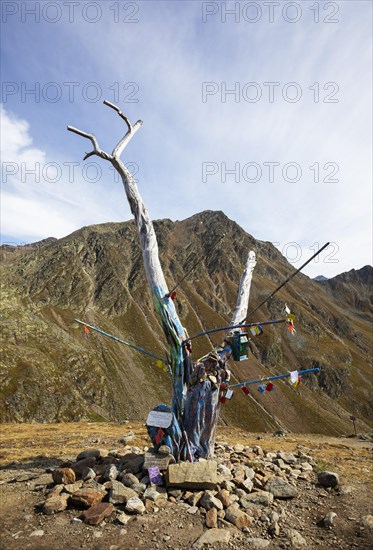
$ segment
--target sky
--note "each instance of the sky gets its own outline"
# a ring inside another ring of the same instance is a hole
[[[220,210],[257,239],[272,242],[297,268],[328,240],[332,244],[303,271],[312,277],[322,274],[328,277],[372,263],[372,36],[371,31],[372,5],[371,1],[295,2],[105,1],[2,1],[1,10],[2,87],[1,92],[1,147],[2,169],[1,215],[2,243],[24,244],[52,236],[60,238],[86,225],[132,219],[121,183],[109,163],[94,156],[83,162],[84,154],[91,150],[89,141],[66,130],[68,123],[96,136],[101,148],[110,153],[125,131],[122,119],[102,103],[104,98],[118,105],[133,123],[140,118],[144,123],[122,154],[122,160],[134,174],[151,217],[181,220],[205,210]]]

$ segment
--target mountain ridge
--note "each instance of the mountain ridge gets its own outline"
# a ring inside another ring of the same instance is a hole
[[[85,336],[73,321],[76,316],[158,354],[165,354],[164,340],[154,315],[151,297],[144,275],[141,253],[133,221],[87,226],[57,241],[47,241],[18,255],[2,249],[3,332],[1,337],[4,356],[1,365],[1,413],[4,421],[53,421],[91,419],[119,420],[124,417],[144,418],[151,407],[170,398],[170,386],[166,375],[135,352],[97,335]],[[348,287],[348,297],[342,299],[340,286],[312,280],[301,273],[267,304],[258,310],[255,322],[280,316],[285,300],[296,315],[297,334],[294,338],[284,330],[274,326],[252,342],[252,352],[247,362],[233,364],[234,375],[241,380],[321,365],[321,376],[310,375],[298,392],[285,383],[276,385],[276,391],[262,399],[254,389],[249,399],[239,393],[222,412],[223,422],[242,426],[248,424],[259,431],[282,427],[291,431],[320,431],[324,433],[342,433],[349,424],[349,415],[353,413],[369,424],[372,406],[365,380],[369,375],[369,322],[372,317],[369,283],[357,280],[339,283]],[[190,334],[226,323],[235,304],[239,280],[249,249],[255,249],[259,260],[253,277],[250,305],[258,304],[295,269],[270,242],[257,240],[222,212],[206,211],[180,221],[155,220],[161,263],[170,287],[183,277],[187,264],[205,255],[218,235],[226,234],[223,243],[203,260],[177,290],[177,309]],[[194,343],[194,358],[199,357],[220,341],[217,335],[210,339],[203,337]]]

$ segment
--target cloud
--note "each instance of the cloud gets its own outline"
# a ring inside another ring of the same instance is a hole
[[[330,240],[338,244],[338,263],[313,264],[306,273],[332,275],[370,262],[371,208],[371,162],[370,3],[339,3],[339,24],[326,24],[313,22],[313,2],[302,2],[303,18],[294,26],[277,17],[274,25],[262,20],[253,26],[241,20],[237,25],[231,15],[223,25],[219,14],[202,24],[200,2],[164,2],[139,3],[138,25],[114,24],[112,10],[104,10],[104,17],[96,24],[89,24],[78,16],[73,24],[60,23],[53,26],[53,39],[64,50],[57,67],[52,61],[50,47],[51,25],[24,26],[17,49],[33,42],[32,64],[25,63],[21,73],[24,80],[79,82],[73,103],[64,99],[54,105],[46,102],[24,104],[16,97],[9,99],[16,116],[10,116],[15,143],[7,158],[41,158],[40,163],[57,162],[61,165],[79,160],[89,146],[85,140],[65,132],[67,122],[96,133],[102,147],[111,151],[114,143],[124,131],[122,121],[99,102],[94,103],[81,99],[84,82],[96,81],[102,89],[102,99],[114,100],[114,88],[120,91],[119,102],[132,119],[143,118],[144,125],[123,155],[123,160],[137,162],[140,190],[153,218],[181,219],[204,209],[223,210],[247,231],[260,239],[278,242],[282,252],[288,243],[297,242],[302,250],[301,262],[311,255],[315,244]],[[97,184],[87,181],[84,165],[80,160],[71,183],[66,170],[58,184],[42,182],[36,186],[13,177],[11,193],[14,198],[30,198],[30,209],[38,213],[27,223],[41,231],[40,212],[35,203],[42,204],[56,216],[55,232],[49,231],[39,236],[60,235],[66,223],[66,232],[86,224],[130,218],[130,214],[120,183],[115,181],[107,163],[97,160],[103,174]],[[256,82],[263,94],[257,103],[245,101],[242,87],[249,82]],[[134,81],[138,86],[137,103],[124,103],[123,83]],[[295,81],[301,89],[301,99],[293,103],[284,99],[284,86]],[[291,161],[302,169],[299,181],[287,181],[282,175]],[[262,173],[257,181],[245,179],[245,166],[251,162],[259,166]],[[202,102],[202,82],[215,82],[218,92]],[[207,162],[217,163],[217,174],[202,181],[203,165]],[[269,102],[267,82],[280,82],[275,88],[275,102]],[[232,93],[222,100],[222,90],[225,85],[229,90],[238,85],[238,99]],[[275,181],[270,181],[268,162],[277,162]],[[233,173],[223,177],[224,163],[229,170],[238,165],[238,181]],[[9,73],[13,74],[19,65],[9,62]],[[336,103],[325,103],[329,95],[338,99]],[[54,229],[53,220],[49,219],[45,229]],[[39,147],[32,146],[31,134]],[[22,232],[28,229],[21,220]]]

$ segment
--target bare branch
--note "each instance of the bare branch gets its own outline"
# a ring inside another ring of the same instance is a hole
[[[124,149],[135,133],[136,133],[143,123],[143,122],[144,121],[138,120],[125,135],[119,142],[114,149],[112,153],[113,157],[119,158]]]
[[[130,131],[132,130],[132,126],[129,120],[119,108],[119,107],[112,103],[106,100],[105,99],[103,103],[111,108],[116,111],[119,115],[126,123],[128,127],[129,132]]]
[[[108,154],[100,149],[97,141],[96,137],[92,134],[87,133],[72,126],[68,125],[67,127],[68,131],[70,131],[88,139],[92,142],[94,149],[92,152],[86,154],[83,160],[85,160],[91,156],[96,155],[106,160],[110,160],[112,158]]]
[[[125,147],[133,136],[141,126],[143,123],[143,121],[139,120],[132,126],[127,116],[120,110],[118,106],[104,99],[104,104],[116,111],[119,115],[125,122],[128,128],[127,132],[124,136],[118,143],[113,150],[112,155],[114,157],[119,158]]]

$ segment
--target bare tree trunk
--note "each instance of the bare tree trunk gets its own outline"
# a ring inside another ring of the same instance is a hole
[[[172,377],[172,410],[179,423],[183,426],[184,400],[189,379],[190,358],[189,353],[181,343],[188,337],[181,323],[172,300],[169,296],[168,289],[159,259],[158,246],[153,225],[133,177],[120,159],[121,153],[135,133],[142,126],[142,121],[138,121],[132,126],[127,117],[112,103],[104,100],[104,104],[115,110],[125,122],[128,129],[125,135],[114,148],[110,155],[100,149],[95,136],[69,126],[68,130],[90,140],[93,146],[93,151],[86,153],[84,159],[94,155],[109,161],[121,176],[124,188],[132,213],[134,217],[141,246],[145,271],[152,295],[157,316],[167,340],[170,352],[170,365]],[[252,274],[256,263],[255,254],[250,251],[246,266],[241,278],[236,308],[232,318],[232,324],[238,324],[240,319],[245,318],[247,312]],[[217,422],[219,389],[215,391],[210,418],[211,426],[204,426],[205,433],[203,437],[209,439],[209,445],[213,447],[214,437]],[[191,430],[193,431],[193,418],[191,418]]]

